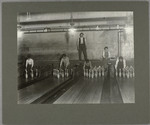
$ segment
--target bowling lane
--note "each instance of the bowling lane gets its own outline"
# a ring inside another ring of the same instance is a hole
[[[50,76],[42,76],[40,77],[39,77],[35,78],[37,77],[31,78],[27,78],[29,79],[23,78],[18,78],[18,90],[21,89],[25,88],[26,87],[36,83],[37,82],[45,79],[49,77]]]
[[[61,78],[57,79],[56,77],[50,77],[46,79],[45,79],[34,84],[22,89],[18,90],[18,104],[29,104],[40,97],[44,94],[51,90],[62,83],[68,79],[70,78]]]
[[[134,82],[134,78],[120,78],[118,77],[117,79],[118,83],[121,93],[123,100],[124,103],[135,103],[135,95]]]
[[[53,103],[56,104],[76,104],[93,103],[100,103],[102,90],[103,82],[104,78],[102,77],[97,78],[93,78],[81,77],[81,79],[80,79],[68,90]]]
[[[105,76],[104,83],[102,91],[101,103],[123,103],[122,97],[120,91],[118,84],[118,83],[115,77],[110,78],[106,77]]]

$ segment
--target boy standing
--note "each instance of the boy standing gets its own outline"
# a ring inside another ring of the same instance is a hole
[[[86,45],[86,40],[83,33],[80,33],[80,37],[77,42],[77,48],[79,52],[79,59],[81,62],[81,52],[83,52],[84,57],[85,61],[87,58]]]
[[[103,56],[102,54],[103,58],[104,68],[107,69],[108,68],[108,64],[110,61],[110,53],[108,49],[108,47],[105,47],[103,52]]]

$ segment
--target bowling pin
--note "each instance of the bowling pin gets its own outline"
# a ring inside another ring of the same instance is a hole
[[[85,73],[86,73],[84,68],[84,75],[85,77]]]
[[[99,70],[99,77],[101,77],[101,70]]]
[[[38,69],[36,69],[36,78],[38,75]]]
[[[25,70],[26,74],[25,72],[25,78],[27,79],[28,78],[28,74],[26,68]]]
[[[99,77],[101,77],[101,68],[99,68]],[[100,67],[100,66],[99,65],[99,67]]]
[[[129,72],[128,70],[126,74],[127,78],[129,78]]]
[[[89,70],[88,76],[90,79],[91,75],[91,71]]]
[[[69,75],[68,69],[66,69],[66,77],[70,76]]]
[[[132,70],[132,77],[134,77],[135,76],[134,71],[134,69],[131,65],[130,67]]]
[[[125,78],[125,70],[123,73],[123,77]]]
[[[129,67],[127,65],[125,69],[127,72],[129,69]]]
[[[88,69],[86,69],[86,77],[88,77],[89,76]]]
[[[38,77],[42,76],[41,75],[41,70],[38,70]]]
[[[87,77],[87,69],[85,69],[85,77]]]
[[[90,71],[88,74],[89,79],[91,75],[90,76]]]
[[[73,69],[71,69],[71,76],[73,73]]]
[[[102,72],[102,76],[104,76],[104,69]]]
[[[91,73],[92,71],[91,78],[94,78],[94,71],[92,69]]]
[[[54,76],[56,77],[57,75],[56,70],[55,68],[55,72]]]
[[[64,71],[62,69],[61,75],[63,79],[64,77]]]
[[[130,69],[133,73],[133,68],[134,67],[130,66]]]
[[[102,68],[102,76],[104,76],[104,68]]]
[[[67,73],[66,72],[66,68],[64,71],[64,74],[65,78]]]
[[[134,68],[133,70],[133,77],[135,77]]]
[[[34,77],[33,70],[31,70],[31,74],[30,74],[32,78]]]
[[[97,67],[101,70],[102,67],[101,66]]]
[[[130,77],[131,79],[132,77],[132,72],[129,73]]]
[[[56,69],[54,69],[54,76],[56,76]]]
[[[98,74],[97,73],[97,69],[95,72],[95,76],[97,79]]]
[[[116,70],[116,78],[118,75],[118,70]]]
[[[57,77],[57,68],[55,71],[55,77]]]
[[[53,70],[53,77],[54,75],[54,68]]]
[[[60,78],[60,74],[58,69],[57,76],[57,78]]]
[[[123,68],[123,74],[122,74],[125,79],[125,68]]]
[[[57,68],[55,71],[55,77],[57,77]]]
[[[101,75],[104,76],[104,67],[102,65],[101,70]]]
[[[98,73],[101,69],[101,66],[98,66]]]
[[[119,69],[119,77],[121,77],[121,69]]]
[[[96,72],[97,67],[95,65],[94,69]]]

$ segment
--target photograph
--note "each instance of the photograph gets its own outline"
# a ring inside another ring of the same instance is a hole
[[[136,75],[134,69],[134,42],[134,15],[133,11],[68,11],[66,12],[20,12],[16,13],[16,19],[17,23],[16,27],[17,31],[17,90],[17,104],[100,104],[122,104],[135,103],[135,79]]]

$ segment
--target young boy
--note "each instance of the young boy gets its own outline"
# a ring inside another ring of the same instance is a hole
[[[25,70],[27,73],[27,75],[31,73],[32,71],[33,73],[34,61],[31,57],[31,55],[29,53],[27,60],[26,61],[26,65],[24,66],[26,66]]]
[[[110,61],[110,53],[108,49],[108,47],[105,47],[103,52],[103,56],[102,54],[103,58],[104,68],[107,69],[108,68],[108,64]]]
[[[65,69],[69,69],[70,65],[69,58],[65,55],[67,54],[63,54],[60,62],[60,69],[67,70]]]
[[[85,61],[87,58],[86,45],[86,40],[83,33],[80,33],[79,37],[80,36],[77,42],[77,48],[79,52],[79,59],[81,62],[81,53],[83,52],[84,57]]]
[[[87,59],[84,63],[83,69],[91,69],[92,67],[91,61],[90,61]]]
[[[123,68],[127,67],[126,66],[126,63],[125,58],[124,60],[122,56],[118,57],[120,58],[117,58],[115,66],[115,68],[119,75],[119,69],[121,69],[121,73],[123,73]]]

